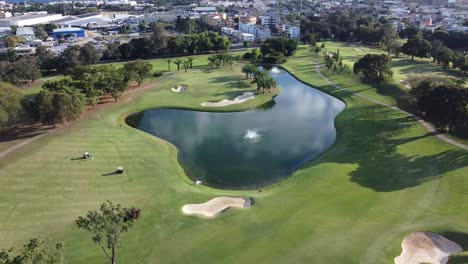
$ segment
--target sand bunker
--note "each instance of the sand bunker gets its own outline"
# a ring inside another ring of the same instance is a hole
[[[230,207],[247,208],[251,207],[252,204],[250,198],[236,197],[216,197],[204,203],[196,204],[187,204],[182,207],[182,211],[186,214],[190,215],[197,214],[202,215],[208,217],[213,217],[217,216],[225,210]]]
[[[395,264],[418,264],[422,263],[443,264],[448,263],[449,255],[454,253],[461,252],[463,249],[457,244],[437,234],[429,232],[413,232],[402,241],[402,251],[401,255],[395,258]]]
[[[244,92],[243,95],[238,96],[233,100],[224,99],[224,100],[217,102],[204,102],[200,105],[204,106],[217,107],[232,105],[235,104],[239,104],[251,99],[255,98],[255,96],[254,92]]]
[[[171,88],[172,91],[178,93],[183,92],[187,90],[187,86],[185,85],[180,85],[176,88]]]

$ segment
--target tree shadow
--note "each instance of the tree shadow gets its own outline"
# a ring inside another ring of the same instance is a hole
[[[448,264],[468,264],[468,255],[451,255],[449,258]]]
[[[240,80],[236,81],[233,81],[225,83],[224,85],[229,88],[242,89],[250,88],[251,86],[250,84],[244,81]]]
[[[26,125],[28,124],[10,127],[0,130],[0,142],[5,142],[15,140],[31,138],[40,135],[44,133],[49,129],[52,128],[38,123],[39,124]]]
[[[224,96],[229,98],[227,99],[234,99],[238,96],[242,95],[242,93],[238,91],[225,91],[227,92],[223,92],[214,94],[214,96]]]
[[[337,125],[337,144],[341,144],[339,148],[333,148],[325,154],[333,154],[325,161],[347,164],[357,164],[357,168],[350,173],[351,181],[379,192],[390,192],[416,186],[424,182],[439,178],[447,172],[468,166],[468,152],[461,150],[448,150],[432,155],[421,155],[409,156],[400,154],[397,149],[405,144],[423,139],[434,134],[428,133],[418,136],[407,136],[402,132],[418,125],[410,116],[404,116],[400,113],[382,106],[372,105],[373,106],[349,108],[339,115]],[[314,166],[317,162],[311,162],[308,166]],[[332,153],[336,151],[341,153]]]
[[[461,232],[455,231],[442,231],[444,232],[439,232],[437,233],[452,241],[456,243],[462,247],[464,251],[468,251],[468,233]]]
[[[209,83],[223,83],[223,86],[225,83],[232,82],[238,82],[242,79],[238,76],[219,76],[217,77],[213,77],[209,78]]]

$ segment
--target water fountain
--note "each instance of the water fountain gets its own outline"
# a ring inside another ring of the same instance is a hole
[[[271,69],[271,73],[277,74],[282,72],[281,71],[278,67],[274,67]]]
[[[258,129],[248,129],[245,134],[243,138],[246,140],[250,142],[255,143],[259,142],[261,138],[261,134],[260,134]]]

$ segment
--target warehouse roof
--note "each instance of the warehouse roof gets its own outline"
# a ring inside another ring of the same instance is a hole
[[[16,35],[19,36],[34,35],[34,31],[32,27],[18,27],[16,31]]]
[[[58,28],[53,30],[54,33],[67,32],[80,31],[84,31],[84,29],[75,27],[66,27],[64,28]]]
[[[17,21],[33,19],[44,17],[57,16],[63,16],[60,14],[38,14],[34,15],[25,15],[10,17],[2,19],[0,20],[5,21]]]

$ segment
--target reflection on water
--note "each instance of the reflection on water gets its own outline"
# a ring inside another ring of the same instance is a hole
[[[195,180],[199,180],[213,187],[228,189],[249,189],[258,188],[272,183],[287,176],[300,166],[328,148],[334,142],[336,135],[334,124],[334,119],[345,107],[344,103],[337,99],[303,84],[284,71],[274,67],[270,73],[281,89],[281,93],[276,97],[274,103],[270,103],[265,107],[244,112],[224,113],[203,112],[171,109],[163,109],[146,111],[139,124],[138,128],[170,141],[179,148],[179,161],[189,176]]]

